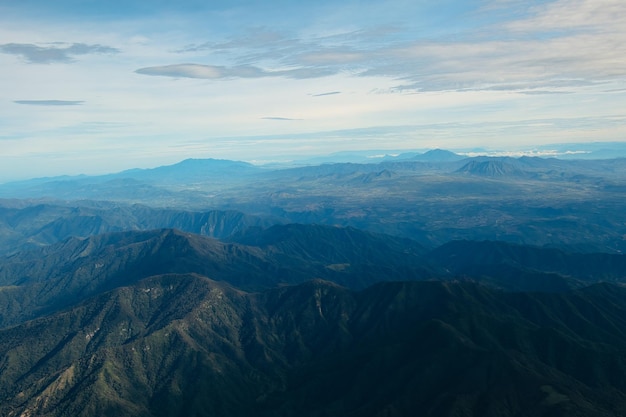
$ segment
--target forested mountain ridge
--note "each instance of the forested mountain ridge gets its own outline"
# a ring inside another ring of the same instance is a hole
[[[382,283],[357,293],[321,280],[257,293],[246,293],[197,275],[171,274],[151,277],[99,295],[72,309],[0,331],[1,415],[101,415],[114,413],[121,416],[207,415],[213,414],[274,416],[299,414],[304,410],[311,415],[345,416],[407,415],[450,416],[461,414],[488,416],[595,416],[618,415],[626,410],[624,371],[626,294],[624,288],[605,284],[565,294],[503,293],[469,283],[420,282]]]
[[[4,327],[58,311],[99,293],[135,283],[142,279],[158,274],[196,274],[229,284],[248,292],[301,283],[313,279],[323,279],[351,289],[361,289],[382,281],[433,280],[457,280],[470,281],[510,291],[562,292],[601,282],[626,283],[626,255],[598,254],[573,254],[554,249],[523,246],[497,242],[452,242],[430,251],[412,240],[351,229],[327,226],[290,224],[272,226],[266,229],[250,229],[225,241],[171,229],[109,233],[85,238],[70,238],[62,242],[0,258],[0,326]]]
[[[321,278],[354,288],[363,288],[381,280],[424,279],[430,276],[429,268],[421,262],[420,247],[413,242],[388,236],[377,235],[352,229],[342,229],[326,226],[285,225],[273,227],[263,234],[276,243],[270,247],[239,244],[170,229],[111,233],[84,238],[71,238],[53,245],[12,255],[0,260],[0,304],[3,308],[0,317],[0,326],[6,326],[60,309],[101,292],[133,283],[149,276],[170,273],[186,274],[195,273],[248,290],[264,289]],[[346,238],[333,240],[338,234]]]

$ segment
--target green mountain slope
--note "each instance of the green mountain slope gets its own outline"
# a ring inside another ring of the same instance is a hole
[[[0,328],[12,325],[66,308],[87,298],[121,286],[130,285],[144,278],[165,273],[199,274],[218,281],[224,281],[244,290],[257,290],[298,283],[317,278],[325,279],[353,288],[363,288],[380,281],[430,278],[431,274],[419,254],[421,247],[410,241],[348,229],[330,227],[289,225],[273,228],[247,236],[248,240],[258,240],[258,246],[219,241],[215,239],[170,229],[113,233],[84,238],[72,238],[54,245],[0,259]]]
[[[313,279],[322,279],[353,289],[362,289],[381,281],[429,280],[467,280],[511,291],[537,291],[562,292],[599,282],[626,282],[626,255],[603,254],[572,254],[558,250],[517,245],[499,242],[452,242],[429,252],[412,240],[365,232],[351,228],[293,224],[273,226],[267,229],[252,228],[225,241],[170,229],[112,233],[83,238],[71,238],[53,245],[0,258],[0,328],[13,325],[67,308],[89,297],[159,274],[197,274],[228,283],[247,292],[301,283]]]
[[[626,412],[626,314],[626,288],[605,284],[566,294],[502,293],[472,284],[432,282],[382,283],[358,293],[321,281],[249,294],[197,275],[160,275],[100,295],[73,309],[0,331],[0,415],[92,416],[97,415],[142,416],[200,415],[259,416],[311,415],[316,416],[459,416],[614,416]]]

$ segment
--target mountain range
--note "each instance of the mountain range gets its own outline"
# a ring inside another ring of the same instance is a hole
[[[422,154],[404,154],[373,163],[337,163],[273,170],[234,161],[192,160],[150,170],[132,170],[107,176],[43,179],[2,186],[0,205],[0,416],[257,416],[525,416],[626,416],[626,237],[624,160],[559,160],[547,158],[466,157],[438,149]]]
[[[0,258],[0,313],[0,326],[10,326],[57,311],[101,292],[159,274],[196,274],[229,284],[246,291],[257,291],[301,283],[314,279],[322,279],[354,290],[363,289],[382,281],[427,280],[461,280],[479,283],[503,290],[561,292],[601,282],[626,283],[626,255],[606,254],[574,254],[555,249],[531,247],[498,242],[452,242],[431,250],[411,240],[361,231],[357,229],[314,225],[274,225],[266,229],[253,228],[222,241],[212,238],[170,229],[120,232],[95,235],[87,238],[72,237],[58,243],[33,250],[20,252]]]
[[[3,357],[0,411],[1,415],[107,415],[136,416],[195,415],[306,415],[399,416],[409,415],[450,416],[457,415],[512,416],[516,415],[593,416],[618,415],[626,410],[624,370],[624,320],[626,293],[623,287],[601,284],[569,293],[503,293],[470,283],[418,282],[384,283],[356,292],[320,280],[294,286],[249,293],[195,274],[167,274],[155,276],[99,294],[70,309],[0,331],[0,351]]]
[[[583,255],[495,242],[453,242],[430,251],[410,240],[349,229],[310,225],[277,225],[265,229],[255,228],[224,241],[170,229],[113,233],[84,238],[70,238],[57,244],[8,256],[0,262],[1,352],[4,359],[0,368],[0,415],[210,415],[294,415],[305,410],[313,415],[459,415],[609,415],[625,410],[624,381],[619,377],[624,361],[626,291],[624,287],[625,255]]]
[[[626,159],[592,160],[568,160],[532,157],[465,157],[441,150],[374,163],[338,163],[283,169],[260,168],[242,162],[214,160],[189,160],[173,165],[147,170],[132,170],[106,176],[47,179],[0,185],[0,210],[11,217],[21,203],[22,225],[28,223],[27,214],[40,205],[69,207],[94,212],[96,208],[110,210],[111,214],[95,213],[115,225],[129,224],[131,230],[168,227],[197,232],[175,221],[152,222],[150,218],[161,208],[165,219],[175,211],[188,213],[237,212],[258,218],[262,224],[295,223],[337,225],[410,238],[426,246],[435,247],[453,240],[497,240],[537,246],[549,246],[582,252],[626,252],[626,211],[624,195],[626,188]],[[2,246],[13,248],[23,233],[5,221],[0,227],[0,254]],[[141,217],[148,223],[145,227],[132,220],[138,206],[149,206],[154,212]],[[48,243],[45,237],[35,235],[32,244]],[[125,226],[110,228],[103,226],[102,231],[128,230]],[[60,222],[74,221],[59,213]],[[127,222],[123,213],[128,211],[131,221]],[[112,219],[114,212],[123,218]]]

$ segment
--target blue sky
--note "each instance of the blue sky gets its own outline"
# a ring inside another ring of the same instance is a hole
[[[111,172],[132,167],[151,167],[197,156],[262,162],[300,158],[349,150],[467,149],[477,147],[496,150],[529,149],[547,144],[616,141],[626,141],[626,3],[621,0],[576,0],[526,1],[504,0],[462,1],[381,0],[377,1],[292,1],[108,0],[0,0],[0,181],[46,175]]]

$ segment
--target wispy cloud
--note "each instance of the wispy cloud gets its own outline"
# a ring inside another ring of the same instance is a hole
[[[315,94],[310,95],[313,97],[318,97],[334,95],[341,94],[341,92],[339,91],[332,91],[330,92],[321,93]]]
[[[263,28],[254,28],[248,30],[243,34],[222,42],[207,42],[200,44],[190,45],[175,52],[181,53],[208,50],[220,51],[223,50],[259,49],[264,50],[289,47],[293,47],[302,44],[300,40],[288,36],[280,32]]]
[[[304,38],[289,35],[276,30],[269,30],[265,28],[254,28],[229,39],[188,45],[173,52],[190,55],[219,54],[221,58],[227,57],[236,65],[230,66],[223,66],[187,63],[141,68],[135,71],[140,74],[176,77],[212,79],[282,77],[297,79],[319,78],[347,71],[351,73],[364,71],[372,59],[385,59],[385,56],[374,56],[372,49],[375,45],[380,45],[389,40],[388,36],[397,32],[397,28],[379,26],[369,29],[362,29],[327,35],[323,34]],[[264,63],[262,69],[257,63]]]
[[[161,76],[181,78],[215,79],[223,78],[226,77],[226,68],[218,66],[204,65],[188,63],[189,64],[176,64],[172,65],[148,67],[137,69],[135,72],[142,75]]]
[[[543,32],[553,32],[565,30],[569,32],[573,30],[591,30],[597,33],[611,31],[616,29],[621,31],[624,26],[624,2],[620,0],[557,0],[552,2],[541,3],[531,8],[530,12],[527,18],[515,20],[505,25],[508,30],[518,32],[528,32],[532,33]]]
[[[283,117],[263,117],[260,119],[265,120],[284,121],[293,121],[300,120],[302,119],[298,119]]]
[[[561,91],[541,90],[529,90],[527,91],[520,91],[521,94],[530,95],[546,95],[565,94],[573,94],[572,92],[566,91]]]
[[[395,91],[451,91],[509,89],[522,92],[533,89],[545,91],[563,86],[578,87],[581,80],[602,82],[626,76],[626,67],[622,57],[626,55],[626,35],[623,29],[626,3],[620,0],[560,0],[522,4],[508,0],[492,0],[482,11],[481,19],[492,22],[477,29],[465,28],[462,37],[434,36],[427,37],[409,36],[398,27],[373,27],[327,35],[296,37],[274,30],[258,28],[223,42],[209,42],[190,46],[178,52],[187,53],[202,51],[224,53],[242,67],[221,68],[221,75],[214,78],[283,76],[293,78],[313,78],[344,72],[356,76],[379,76],[397,79],[401,82]],[[503,21],[499,19],[504,11],[510,12]],[[255,65],[264,62],[263,71]],[[279,68],[291,68],[286,72]],[[241,74],[244,68],[247,75]]]
[[[96,44],[91,45],[82,43],[65,44],[61,43],[47,44],[44,46],[34,44],[16,43],[0,44],[0,52],[19,56],[29,63],[43,64],[72,62],[75,56],[91,54],[108,54],[120,52],[118,49],[107,46]]]
[[[63,100],[15,100],[14,103],[22,105],[41,106],[71,106],[82,105],[85,101]]]
[[[342,65],[367,62],[374,55],[368,51],[360,51],[347,47],[340,48],[320,48],[305,52],[294,57],[302,63],[310,65]]]
[[[192,63],[187,63],[183,64],[178,64],[140,68],[134,72],[142,75],[161,76],[180,78],[215,79],[250,78],[277,77],[284,77],[297,79],[316,78],[334,74],[333,71],[325,68],[313,67],[307,67],[269,71],[260,68],[255,66],[247,65],[234,66],[230,67],[198,64]]]

